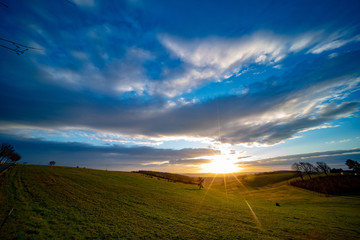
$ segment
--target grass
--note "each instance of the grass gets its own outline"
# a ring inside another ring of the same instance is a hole
[[[293,178],[295,174],[295,172],[287,171],[278,171],[280,172],[262,173],[257,174],[251,175],[253,174],[243,176],[239,176],[246,185],[251,188],[256,189],[260,187],[263,187],[267,185],[270,185],[285,181]]]
[[[176,183],[146,177],[140,174],[75,168],[21,165],[10,169],[0,176],[0,221],[4,219],[12,207],[14,211],[0,231],[0,239],[356,239],[360,234],[360,216],[360,196],[327,196],[290,186],[281,180],[283,176],[271,175],[270,179],[279,179],[269,184],[258,184],[255,189],[248,184],[247,190],[230,175],[225,178],[218,177],[209,188],[212,181],[208,178],[204,190],[198,190],[196,185]],[[276,207],[274,203],[280,203],[281,207]],[[250,206],[258,220],[254,216],[249,207]]]

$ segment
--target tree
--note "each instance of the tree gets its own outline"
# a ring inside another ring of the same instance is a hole
[[[203,183],[205,179],[206,178],[200,177],[198,179],[198,183],[197,184],[199,188],[200,189],[204,188]]]
[[[298,174],[301,178],[302,181],[303,179],[302,169],[299,163],[295,163],[293,164],[292,165],[292,169],[296,171],[297,172],[297,176]]]
[[[14,152],[13,152],[9,157],[11,161],[16,162],[20,160],[21,158],[21,157],[18,153]]]
[[[54,161],[50,161],[49,164],[51,166],[53,166],[57,163]]]
[[[329,171],[332,173],[339,173],[343,172],[343,169],[342,168],[336,169],[337,168],[333,168]]]
[[[11,145],[7,143],[3,143],[1,146],[0,151],[0,158],[1,156],[0,162],[7,162],[5,161],[10,160],[10,156],[14,153],[15,153],[14,147]]]
[[[311,163],[303,162],[299,162],[300,168],[300,169],[308,175],[311,180],[311,174],[315,172],[316,170],[316,169]]]
[[[328,175],[328,174],[330,171],[331,170],[329,166],[324,162],[317,162],[316,165],[317,163],[316,169],[320,172],[326,173],[325,174],[327,177]]]
[[[349,159],[347,159],[345,163],[348,167],[349,169],[353,169],[353,171],[358,172],[360,171],[360,163],[356,161]]]

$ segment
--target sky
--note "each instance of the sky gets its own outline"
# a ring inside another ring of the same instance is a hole
[[[333,168],[345,168],[346,159],[360,160],[360,1],[226,1],[168,1],[146,0],[108,1],[86,0],[16,1],[0,0],[0,143],[10,143],[28,164],[47,164],[53,160],[60,166],[72,166],[123,171],[149,170],[185,173],[217,171],[226,172],[231,170],[250,172],[289,170],[293,162],[304,161],[314,163],[321,161]]]

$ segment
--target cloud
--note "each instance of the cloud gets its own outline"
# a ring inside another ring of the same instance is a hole
[[[359,110],[359,99],[355,96],[359,90],[359,52],[338,53],[329,59],[320,54],[358,41],[358,35],[350,31],[343,33],[328,34],[324,31],[305,30],[301,33],[271,30],[267,32],[254,29],[230,35],[199,33],[198,38],[193,34],[185,35],[150,27],[157,25],[142,12],[131,12],[127,5],[116,5],[121,11],[104,15],[105,6],[99,5],[97,16],[63,2],[50,3],[46,1],[35,6],[24,0],[15,15],[0,16],[4,23],[4,34],[35,43],[46,50],[40,54],[35,51],[20,57],[3,49],[3,56],[0,60],[0,84],[2,100],[0,122],[14,133],[24,128],[39,129],[75,129],[98,132],[112,132],[124,137],[108,137],[101,139],[107,141],[132,141],[136,144],[152,144],[167,138],[190,138],[219,140],[235,144],[274,144],[293,138],[296,134],[319,127],[332,120],[350,116]],[[239,91],[220,85],[225,95],[218,95],[194,101],[197,97],[188,93],[211,82],[220,82],[228,79],[243,90]],[[272,70],[281,65],[274,75],[270,70],[260,77],[246,73],[247,65],[260,72],[268,66]],[[92,5],[93,1],[78,1],[80,5]],[[64,17],[65,8],[71,13],[71,18]],[[14,31],[19,25],[23,31]]]
[[[292,163],[301,161],[304,162],[309,162],[314,164],[317,162],[326,162],[330,167],[335,168],[340,167],[344,168],[346,159],[360,160],[360,148],[354,148],[356,149],[339,150],[309,153],[292,155],[282,156],[272,158],[262,159],[254,161],[243,161],[238,163],[239,165],[249,167],[274,166],[278,165],[281,166],[287,166],[289,170]]]
[[[165,34],[159,35],[159,40],[163,45],[174,57],[179,59],[186,64],[185,71],[181,74],[164,80],[163,87],[157,86],[156,91],[172,97],[182,93],[184,90],[192,89],[212,81],[220,81],[240,72],[244,66],[252,63],[261,64],[275,64],[285,57],[291,51],[298,51],[305,47],[311,42],[310,38],[304,38],[293,41],[285,37],[264,32],[257,32],[251,35],[239,38],[230,38],[210,37],[201,39],[189,40],[184,39]]]
[[[191,160],[205,155],[209,156],[220,153],[211,149],[183,149],[179,150],[165,149],[159,149],[148,147],[125,147],[117,145],[99,146],[75,142],[62,142],[44,141],[40,139],[32,138],[25,138],[8,135],[0,134],[0,143],[6,142],[14,146],[21,155],[23,160],[31,164],[48,164],[49,161],[53,160],[57,162],[57,165],[64,166],[77,166],[103,169],[106,167],[110,169],[127,170],[136,170],[141,166],[163,163],[170,162],[173,164],[183,165],[194,164],[199,160]]]
[[[319,54],[323,52],[339,48],[350,43],[360,41],[360,35],[357,35],[352,37],[346,36],[346,33],[339,33],[337,32],[332,34],[309,50],[308,52],[314,54]]]
[[[186,165],[199,165],[207,163],[209,163],[213,160],[207,159],[200,159],[196,158],[198,159],[179,159],[170,161],[169,164]]]
[[[350,116],[359,110],[359,100],[355,96],[359,90],[360,84],[359,67],[356,60],[359,56],[360,52],[351,52],[325,61],[321,58],[314,62],[300,64],[289,73],[279,77],[270,77],[265,81],[249,84],[247,93],[240,95],[225,96],[203,101],[189,101],[179,100],[187,103],[169,106],[168,99],[153,97],[144,100],[134,97],[124,98],[102,95],[94,95],[86,91],[75,91],[57,88],[51,85],[36,85],[39,80],[34,77],[30,80],[17,77],[17,71],[4,77],[10,81],[1,83],[4,102],[0,107],[2,113],[1,120],[3,126],[16,130],[18,124],[32,128],[73,128],[99,132],[111,132],[128,137],[159,140],[169,137],[173,138],[186,136],[191,137],[218,140],[219,136],[219,129],[218,120],[220,121],[221,141],[234,144],[254,144],[272,145],[293,137],[297,134],[311,129],[315,129],[333,120]],[[45,73],[33,69],[29,69],[35,77]],[[27,87],[23,89],[24,83]]]
[[[338,32],[330,34],[325,33],[321,31],[309,32],[293,36],[287,35],[281,35],[263,31],[259,31],[239,38],[231,38],[211,37],[191,39],[186,39],[166,34],[160,34],[158,38],[162,45],[168,50],[172,57],[181,60],[184,64],[183,71],[172,74],[164,79],[161,83],[156,83],[150,87],[152,92],[159,93],[171,97],[190,91],[210,82],[222,81],[232,76],[240,74],[249,64],[268,65],[279,68],[280,62],[290,55],[300,52],[301,50],[308,49],[307,53],[318,54],[327,51],[339,48],[352,42],[360,41],[360,35],[349,37],[351,33],[344,31],[343,35]]]
[[[151,54],[143,49],[133,48],[128,48],[123,58],[113,60],[101,67],[97,67],[91,60],[91,56],[83,52],[73,52],[74,57],[81,61],[82,66],[80,69],[76,68],[69,68],[66,66],[57,66],[41,65],[40,68],[43,72],[49,76],[48,80],[57,85],[63,86],[72,89],[80,90],[85,89],[85,90],[89,89],[95,92],[114,95],[129,92],[134,92],[141,94],[147,89],[148,79],[146,75],[146,70],[143,66],[143,63],[152,58]]]

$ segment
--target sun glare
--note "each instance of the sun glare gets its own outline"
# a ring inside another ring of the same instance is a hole
[[[239,172],[240,170],[240,169],[233,161],[219,158],[213,160],[209,163],[205,164],[202,165],[202,170],[203,168],[204,172],[217,173],[228,173]]]
[[[212,161],[201,165],[203,172],[212,173],[222,173],[224,174],[237,172],[241,171],[241,169],[237,163],[238,163],[242,153],[236,151],[236,150],[232,149],[230,145],[228,144],[218,144],[214,150],[220,150],[221,154],[220,155],[204,156],[200,158],[205,159],[209,159]]]
[[[204,172],[213,173],[229,173],[238,172],[241,170],[239,166],[236,165],[234,160],[226,158],[226,156],[222,155],[213,157],[210,163],[206,163],[202,165],[201,166]]]

